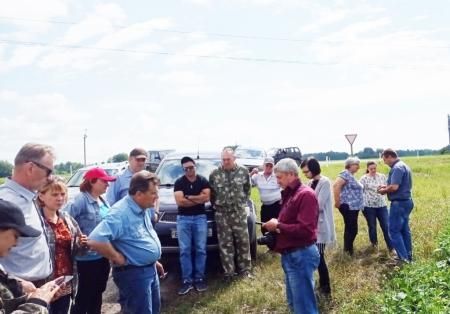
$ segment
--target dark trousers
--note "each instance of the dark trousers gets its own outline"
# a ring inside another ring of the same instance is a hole
[[[340,205],[339,210],[343,217],[344,221],[344,251],[353,256],[354,249],[353,251],[353,243],[355,239],[358,232],[358,218],[359,210],[350,210],[349,205],[344,203]]]
[[[92,261],[77,261],[77,264],[79,279],[78,291],[75,299],[75,303],[73,307],[72,314],[101,314],[102,294],[105,291],[110,271],[110,264],[106,257]]]
[[[377,219],[378,219],[384,238],[387,247],[390,252],[393,248],[389,234],[389,228],[388,224],[389,216],[388,211],[386,206],[383,207],[376,208],[372,207],[365,207],[363,213],[367,221],[368,226],[368,230],[370,242],[374,245],[378,245],[377,236]]]
[[[329,273],[325,260],[325,248],[326,244],[324,243],[317,243],[317,245],[320,257],[318,268],[320,289],[322,293],[329,293],[331,292],[330,283]]]
[[[279,213],[281,209],[280,201],[276,201],[275,203],[268,205],[263,204],[261,207],[261,213],[260,211],[261,217],[261,222],[266,222],[273,218],[278,218]],[[263,234],[268,231],[265,228],[261,227],[261,233]]]
[[[50,314],[68,314],[71,301],[71,294],[69,294],[61,297],[55,301],[50,304],[49,313]]]

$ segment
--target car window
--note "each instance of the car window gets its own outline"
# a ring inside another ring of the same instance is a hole
[[[156,174],[160,180],[160,185],[173,185],[178,178],[185,174],[180,163],[180,160],[176,159],[177,160],[165,160],[160,166]],[[203,160],[196,160],[197,174],[201,175],[208,179],[211,172],[219,166],[221,160],[213,160],[205,159]]]
[[[83,181],[83,177],[85,173],[88,170],[79,170],[68,180],[67,185],[69,187],[76,187],[80,186],[81,182]]]
[[[265,155],[264,151],[255,149],[243,149],[237,148],[235,152],[236,159],[237,158],[264,158],[265,156]]]

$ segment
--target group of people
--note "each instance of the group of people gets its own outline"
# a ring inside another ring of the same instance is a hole
[[[157,261],[161,258],[161,245],[153,226],[157,222],[158,192],[159,180],[154,174],[144,170],[147,152],[137,147],[130,152],[128,169],[116,177],[109,176],[102,168],[93,168],[85,173],[79,194],[67,205],[67,188],[62,180],[53,176],[54,151],[50,146],[28,143],[22,147],[15,158],[13,174],[0,188],[0,309],[8,313],[18,310],[22,313],[69,313],[100,313],[103,293],[112,267],[112,277],[119,290],[119,301],[123,313],[160,313],[159,277],[165,274],[163,265]],[[255,170],[250,173],[246,168],[237,164],[233,149],[226,148],[221,153],[222,164],[211,173],[208,179],[196,173],[196,164],[193,158],[186,156],[179,161],[185,173],[174,184],[174,196],[178,206],[177,231],[180,250],[181,284],[178,294],[185,295],[194,288],[199,292],[207,290],[205,273],[206,259],[207,221],[204,204],[209,201],[214,205],[220,255],[225,280],[230,281],[237,277],[252,279],[250,245],[245,208],[249,199],[252,184],[259,189],[262,206],[261,211],[262,233],[268,232],[277,236],[273,250],[281,254],[281,262],[285,275],[287,298],[290,309],[296,313],[317,313],[313,274],[318,267],[320,292],[331,294],[330,278],[325,260],[325,246],[334,244],[336,240],[332,207],[332,189],[335,205],[345,218],[344,250],[353,255],[353,242],[357,232],[358,210],[363,209],[368,222],[370,241],[376,246],[376,218],[380,222],[388,248],[396,251],[399,261],[410,261],[412,257],[411,237],[408,223],[413,204],[411,198],[411,171],[396,155],[393,150],[384,150],[382,158],[392,168],[387,179],[376,172],[376,163],[368,163],[368,173],[358,182],[354,176],[359,167],[359,160],[350,157],[332,188],[330,180],[322,175],[319,162],[313,158],[307,158],[299,167],[309,180],[307,185],[300,183],[298,164],[288,157],[275,164],[271,157],[265,159],[262,173]],[[384,194],[391,200],[391,208],[388,215]]]
[[[381,156],[385,164],[391,168],[387,177],[383,174],[377,172],[377,165],[373,160],[367,163],[366,173],[358,181],[355,175],[360,167],[360,160],[355,157],[348,158],[345,162],[345,169],[340,173],[333,187],[335,207],[340,211],[344,220],[344,251],[350,255],[354,253],[353,243],[358,232],[358,214],[361,209],[367,221],[370,244],[376,250],[378,246],[377,233],[377,219],[382,230],[387,249],[395,256],[394,263],[398,265],[412,261],[412,245],[411,232],[409,226],[409,217],[414,206],[412,198],[412,173],[410,168],[400,159],[395,151],[391,149],[385,149]],[[390,202],[390,208],[388,212],[385,194]]]

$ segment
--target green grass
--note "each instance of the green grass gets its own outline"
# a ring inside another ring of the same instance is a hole
[[[386,296],[395,295],[396,287],[394,282],[398,271],[386,265],[388,257],[380,229],[378,233],[380,248],[379,252],[370,252],[366,221],[361,214],[359,220],[359,232],[355,242],[355,255],[352,259],[342,254],[343,220],[337,209],[334,213],[338,242],[338,248],[328,251],[327,258],[332,284],[333,297],[331,301],[319,300],[322,313],[379,313],[383,307],[386,312],[393,313],[403,312],[400,308],[389,310],[392,305]],[[283,276],[280,264],[279,256],[265,254],[266,247],[258,247],[258,260],[254,268],[256,279],[236,281],[229,285],[224,284],[219,278],[209,280],[210,287],[208,291],[202,295],[194,294],[184,297],[178,297],[174,293],[169,306],[164,309],[165,313],[287,313]],[[405,268],[421,273],[414,268],[435,261],[439,236],[447,227],[450,208],[450,156],[434,156],[432,157],[408,158],[403,159],[412,168],[414,176],[414,198],[415,206],[411,218],[415,263]],[[334,180],[343,167],[342,162],[323,166],[323,174]],[[259,210],[259,199],[257,191],[253,189],[252,196]],[[388,173],[388,167],[380,163],[378,171]],[[365,168],[364,161],[357,177],[361,177]],[[437,268],[430,268],[427,272],[428,276]],[[427,302],[435,302],[432,297]],[[447,290],[446,299],[450,298]]]

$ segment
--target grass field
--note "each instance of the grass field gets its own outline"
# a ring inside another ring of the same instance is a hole
[[[355,242],[355,256],[351,258],[342,254],[343,221],[339,211],[334,211],[338,243],[338,247],[327,252],[327,261],[330,272],[333,296],[331,300],[319,300],[321,313],[379,313],[384,303],[383,296],[388,285],[392,291],[391,280],[399,271],[386,264],[388,257],[380,229],[378,233],[380,248],[378,252],[370,251],[366,221],[361,214],[359,220],[359,232]],[[254,268],[255,279],[236,281],[228,285],[219,280],[209,281],[209,290],[202,295],[194,294],[170,300],[170,307],[163,309],[165,313],[287,313],[283,276],[278,255],[266,254],[266,247],[258,247],[258,259]],[[411,218],[415,263],[408,267],[414,270],[414,266],[434,260],[433,253],[437,247],[439,235],[447,227],[450,208],[450,156],[435,156],[431,157],[409,158],[402,159],[413,168],[414,186],[413,190],[415,206]],[[343,169],[343,164],[332,164],[323,167],[323,174],[334,180],[339,172]],[[257,190],[253,189],[252,196],[259,209],[259,199]],[[388,167],[380,163],[379,172],[388,173]],[[362,176],[365,168],[364,161],[357,177]]]

